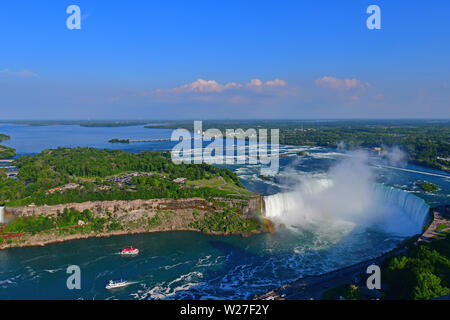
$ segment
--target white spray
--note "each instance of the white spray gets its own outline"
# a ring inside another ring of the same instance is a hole
[[[4,206],[0,206],[0,223],[4,223]]]
[[[297,174],[298,184],[293,191],[265,197],[266,216],[273,220],[286,225],[304,228],[314,228],[320,225],[329,225],[334,223],[345,222],[366,226],[378,225],[388,232],[404,236],[415,234],[420,232],[429,208],[422,199],[403,191],[391,188],[380,187],[375,184],[375,175],[368,163],[368,154],[361,151],[351,152],[347,157],[331,168],[327,174],[301,175]]]

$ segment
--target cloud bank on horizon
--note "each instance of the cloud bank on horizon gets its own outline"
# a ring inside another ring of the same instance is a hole
[[[270,80],[263,82],[259,79],[254,79],[250,80],[247,84],[241,84],[233,82],[230,82],[223,85],[214,80],[204,80],[200,78],[190,84],[186,84],[176,88],[168,90],[157,89],[154,93],[159,94],[164,92],[169,93],[195,93],[193,92],[208,93],[214,92],[218,93],[223,92],[229,90],[246,88],[247,89],[256,89],[263,90],[264,88],[281,87],[286,86],[286,81],[278,79]]]
[[[287,82],[277,78],[263,82],[262,80],[255,78],[244,84],[235,82],[230,82],[222,84],[214,80],[205,80],[200,78],[190,83],[174,88],[165,90],[163,89],[157,89],[151,92],[143,92],[141,95],[149,98],[154,101],[161,102],[192,101],[219,102],[227,102],[235,104],[250,103],[262,103],[263,100],[272,100],[278,97],[286,96],[295,94],[294,90],[286,90]]]
[[[141,96],[146,97],[159,102],[175,102],[181,99],[185,101],[199,101],[218,102],[227,101],[231,103],[243,104],[250,103],[274,103],[282,100],[288,97],[295,97],[301,100],[302,92],[306,92],[307,89],[294,85],[290,85],[284,80],[277,78],[265,81],[255,78],[244,84],[235,82],[230,82],[222,84],[214,80],[205,80],[200,78],[192,82],[170,89],[159,89],[149,92],[142,92]],[[343,91],[346,93],[339,95],[344,99],[359,101],[359,95],[370,87],[369,83],[363,83],[359,80],[354,78],[349,79],[347,78],[340,79],[332,76],[325,76],[315,80],[316,87],[330,89],[331,94],[334,89],[338,91]],[[325,95],[328,93],[321,90],[320,95]]]
[[[63,87],[59,90],[60,84],[50,85],[41,81],[39,73],[24,69],[17,71],[2,69],[0,73],[0,82],[7,83],[9,87],[26,87],[30,91],[27,96],[17,95],[12,92],[6,92],[0,86],[0,93],[14,101],[11,108],[2,110],[7,120],[9,111],[11,119],[76,118],[97,118],[101,119],[114,118],[174,118],[179,119],[196,117],[205,119],[222,118],[361,118],[427,118],[431,117],[444,118],[450,117],[450,103],[438,115],[433,111],[440,108],[431,104],[434,100],[450,101],[449,87],[447,82],[442,83],[441,88],[428,89],[420,88],[403,93],[410,96],[405,102],[391,92],[387,92],[366,81],[352,77],[338,77],[327,75],[300,84],[277,78],[265,80],[254,78],[244,82],[220,82],[216,80],[206,80],[201,78],[172,88],[147,90],[125,90],[113,87],[97,92],[95,83],[93,88],[76,88],[74,96],[72,90]],[[59,110],[77,108],[75,113],[54,113],[56,104]],[[32,112],[27,106],[31,103],[43,112]],[[444,92],[444,97],[435,97],[436,91]],[[402,106],[407,102],[409,109]],[[55,99],[54,91],[57,95],[60,100]],[[47,111],[49,116],[43,116]],[[22,114],[21,109],[27,111]]]

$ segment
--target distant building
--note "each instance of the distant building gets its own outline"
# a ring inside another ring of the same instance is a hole
[[[56,192],[64,192],[65,190],[72,189],[76,189],[79,185],[80,184],[73,183],[69,183],[62,187],[56,187],[48,190],[47,192],[51,194],[52,194]]]
[[[374,147],[374,151],[377,152],[378,155],[381,155],[382,148],[380,147]]]
[[[184,183],[188,180],[186,178],[180,177],[181,178],[177,178],[172,181],[179,184],[186,184]]]
[[[57,187],[55,188],[49,189],[47,192],[51,194],[52,194],[58,191],[59,192],[60,192],[64,189],[61,187]]]

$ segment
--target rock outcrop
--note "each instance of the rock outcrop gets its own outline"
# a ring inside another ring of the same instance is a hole
[[[68,209],[73,208],[79,211],[89,210],[96,214],[105,214],[108,212],[119,218],[127,218],[127,220],[136,220],[142,217],[152,217],[158,211],[173,211],[181,214],[187,211],[196,210],[202,212],[223,210],[213,202],[208,201],[202,198],[188,198],[186,199],[158,199],[136,200],[92,201],[87,202],[37,206],[33,205],[18,207],[5,207],[6,214],[18,217],[23,217],[43,214],[46,215],[56,215],[61,212],[66,208]],[[261,204],[263,201],[261,197],[246,199],[218,199],[226,202],[232,207],[240,206],[244,218],[253,218],[261,213]]]
[[[214,209],[213,204],[201,198],[189,198],[187,199],[160,199],[138,200],[132,200],[128,201],[124,200],[104,201],[91,201],[79,203],[73,203],[37,206],[32,205],[20,207],[7,207],[6,209],[7,213],[15,216],[22,217],[42,214],[49,215],[55,215],[59,212],[61,212],[66,208],[73,208],[79,211],[82,211],[87,209],[97,213],[109,212],[114,213],[120,216],[125,214],[132,215],[139,215],[142,211],[151,212],[155,212],[158,210],[176,210],[191,209],[210,210]]]
[[[67,209],[73,208],[78,211],[90,210],[96,217],[103,217],[119,223],[123,227],[119,230],[106,230],[99,232],[92,231],[60,234],[56,232],[31,234],[26,233],[12,242],[1,244],[0,249],[38,245],[39,246],[57,242],[94,237],[101,237],[117,235],[153,232],[178,231],[203,231],[191,224],[204,218],[210,212],[223,212],[224,208],[240,209],[234,211],[242,214],[243,219],[253,219],[260,216],[261,210],[261,197],[256,197],[246,198],[215,198],[210,201],[200,198],[174,199],[125,200],[105,201],[99,201],[38,206],[33,205],[18,207],[5,207],[5,212],[10,218],[19,217],[28,217],[40,215],[50,215],[55,216]],[[266,232],[262,223],[262,229],[250,231],[237,230],[232,232],[222,231],[207,231],[207,233],[220,235],[225,234],[239,234],[243,236],[248,236],[255,233]],[[84,227],[86,223],[78,221],[77,227]]]

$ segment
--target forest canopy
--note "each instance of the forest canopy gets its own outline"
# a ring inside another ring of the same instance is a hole
[[[122,150],[102,150],[94,148],[79,147],[77,148],[68,148],[46,149],[36,155],[27,155],[13,161],[13,165],[19,168],[17,179],[7,178],[5,170],[0,171],[0,202],[6,202],[10,205],[25,205],[33,203],[37,205],[102,200],[126,200],[160,198],[173,198],[227,196],[227,192],[212,188],[188,187],[172,181],[178,178],[184,178],[189,181],[211,179],[219,176],[228,183],[243,188],[236,174],[227,169],[217,168],[208,164],[174,164],[171,160],[169,152],[153,152],[129,153]],[[127,178],[126,173],[134,173]]]

